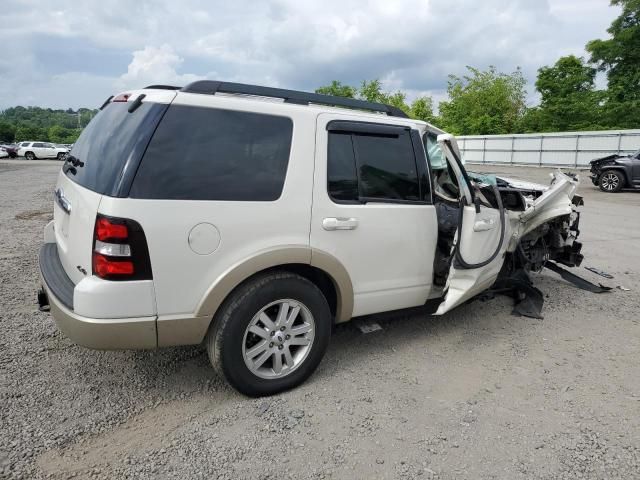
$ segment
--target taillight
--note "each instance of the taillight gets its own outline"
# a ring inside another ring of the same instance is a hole
[[[95,234],[97,240],[104,242],[111,240],[124,240],[128,239],[128,230],[126,224],[122,223],[115,223],[107,218],[103,217],[99,217],[96,219]]]
[[[152,277],[148,248],[145,235],[140,225],[132,220],[98,215],[95,222],[93,248],[92,265],[93,274],[101,278],[109,280],[136,280],[151,279]]]

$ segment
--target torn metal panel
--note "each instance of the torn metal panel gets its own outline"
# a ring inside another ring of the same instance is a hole
[[[550,262],[545,265],[545,266],[556,273],[560,274],[562,278],[568,281],[579,288],[594,293],[602,293],[611,291],[613,288],[599,284],[597,285],[583,278],[578,276],[554,263]]]

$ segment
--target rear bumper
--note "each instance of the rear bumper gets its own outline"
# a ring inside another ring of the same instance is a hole
[[[73,310],[73,291],[75,287],[64,271],[58,256],[56,243],[46,243],[41,249],[39,259],[40,273],[43,289],[46,295],[46,299],[40,295],[41,308],[44,302],[48,301],[51,313],[59,329],[74,342],[85,347],[97,349],[148,349],[157,347],[156,317],[125,318],[109,319],[87,317],[76,314]]]

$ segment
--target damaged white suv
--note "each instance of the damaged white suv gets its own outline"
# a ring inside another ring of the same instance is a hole
[[[578,180],[558,172],[549,189],[467,174],[453,137],[390,106],[309,93],[213,81],[198,81],[183,88],[156,86],[111,97],[81,135],[67,158],[55,187],[54,219],[46,228],[39,260],[43,287],[38,297],[42,309],[50,309],[60,329],[76,343],[99,349],[146,348],[206,343],[212,364],[239,390],[249,395],[271,394],[300,384],[315,370],[325,353],[334,324],[364,315],[438,303],[436,314],[442,314],[516,273],[537,270],[551,260],[571,267],[581,263],[575,192]]]

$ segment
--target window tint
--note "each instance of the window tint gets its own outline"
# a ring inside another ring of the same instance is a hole
[[[373,200],[420,201],[420,189],[416,167],[415,153],[409,131],[405,130],[395,134],[373,134],[363,133],[363,128],[358,128],[358,132],[350,132],[341,129],[329,132],[328,155],[328,191],[331,198],[338,202],[348,202]],[[425,195],[429,190],[425,187]]]
[[[353,136],[357,159],[362,196],[367,198],[420,201],[418,179],[413,148],[408,131],[397,136],[374,136],[357,134]]]
[[[355,159],[354,154],[351,134],[330,132],[328,144],[328,191],[331,198],[339,202],[343,201],[358,201],[358,184]]]
[[[42,143],[35,143],[34,142],[33,147],[44,147],[44,144]]]
[[[290,153],[293,125],[289,118],[262,114],[207,108],[172,105],[163,118],[148,147],[131,188],[130,196],[137,198],[207,200],[270,201],[278,199],[282,192]]]
[[[129,161],[134,169],[159,120],[166,109],[167,105],[145,102],[132,112],[128,112],[129,103],[123,102],[116,102],[109,104],[92,119],[73,146],[63,170],[71,180],[98,193],[115,196]]]

